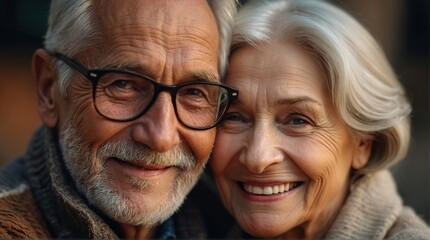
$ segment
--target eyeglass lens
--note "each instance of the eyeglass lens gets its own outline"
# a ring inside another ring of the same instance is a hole
[[[156,88],[154,83],[149,80],[142,77],[124,73],[109,72],[101,76],[97,84],[95,91],[95,105],[98,111],[103,115],[109,118],[117,120],[125,120],[130,119],[146,111],[155,99]],[[180,86],[174,94],[174,101],[177,116],[183,124],[193,127],[207,127],[214,124],[228,107],[228,93],[226,89],[221,86],[202,83],[194,83]]]

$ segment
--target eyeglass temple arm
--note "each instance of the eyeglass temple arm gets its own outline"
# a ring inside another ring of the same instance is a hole
[[[54,53],[53,55],[57,58],[61,60],[71,67],[85,76],[88,77],[92,78],[94,76],[90,76],[90,74],[88,70],[84,67],[78,63],[71,59],[59,53]]]

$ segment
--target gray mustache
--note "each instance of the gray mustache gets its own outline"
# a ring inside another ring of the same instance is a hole
[[[194,168],[196,161],[195,156],[187,149],[182,145],[163,153],[155,152],[145,145],[133,141],[127,140],[114,141],[110,141],[103,145],[97,152],[97,158],[105,160],[109,158],[117,158],[123,161],[131,163],[137,163],[152,164],[166,167],[173,166],[178,167],[182,169],[188,170]]]

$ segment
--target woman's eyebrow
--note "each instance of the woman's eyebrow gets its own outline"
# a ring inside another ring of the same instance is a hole
[[[304,103],[310,103],[315,104],[320,106],[324,105],[322,103],[310,97],[306,96],[299,96],[301,97],[297,97],[285,98],[281,99],[276,102],[276,105],[292,105]]]

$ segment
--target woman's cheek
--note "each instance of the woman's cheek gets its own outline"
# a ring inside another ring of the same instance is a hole
[[[223,137],[225,136],[222,132],[218,131],[215,143],[210,162],[210,164],[215,174],[220,175],[218,174],[222,174],[222,172],[225,168],[229,161],[231,160],[229,156],[230,156],[229,152],[231,151],[231,147],[228,147],[229,143],[229,138],[227,137]]]

